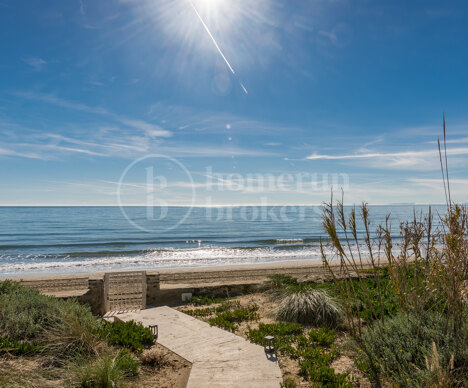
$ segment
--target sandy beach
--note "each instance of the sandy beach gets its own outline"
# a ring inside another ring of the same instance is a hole
[[[230,265],[225,265],[206,267],[162,269],[148,269],[146,273],[160,273],[160,289],[219,286],[224,285],[257,284],[267,280],[270,275],[277,274],[285,274],[293,276],[302,281],[322,281],[330,278],[329,270],[325,268],[322,260],[295,260],[293,261],[282,261],[266,263]],[[8,279],[29,282],[51,286],[53,282],[75,281],[84,280],[88,278],[100,278],[104,277],[104,272],[94,272],[94,273],[43,275],[13,276],[0,278],[0,280]],[[335,272],[339,272],[340,265],[339,260],[329,260]],[[365,269],[371,264],[364,264]]]

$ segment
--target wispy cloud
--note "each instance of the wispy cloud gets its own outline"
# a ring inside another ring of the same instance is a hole
[[[427,169],[438,168],[439,154],[437,148],[435,147],[432,149],[414,151],[384,152],[365,152],[350,154],[341,154],[337,155],[325,154],[321,154],[315,153],[305,158],[308,160],[373,160],[374,162],[373,166],[381,168],[408,168]],[[455,156],[468,155],[468,147],[460,147],[456,148],[451,148],[447,149],[447,154],[450,156]]]
[[[0,156],[13,156],[31,159],[44,159],[41,155],[33,153],[27,152],[19,152],[14,150],[3,148],[0,147]]]
[[[79,6],[80,14],[84,16],[85,14],[85,9],[84,5],[83,0],[79,0]]]
[[[47,63],[46,61],[41,58],[37,57],[31,57],[27,58],[23,58],[22,61],[33,68],[37,71],[41,70]]]
[[[126,119],[121,117],[115,116],[123,124],[141,130],[147,134],[151,137],[170,137],[172,133],[168,131],[157,125],[151,124],[146,122],[142,120],[132,119]]]
[[[18,91],[11,94],[21,98],[38,101],[49,104],[65,108],[83,112],[102,115],[106,115],[111,114],[106,109],[99,107],[93,107],[83,104],[69,101],[58,97],[52,94],[42,94],[34,92],[28,91]]]
[[[152,138],[157,137],[169,137],[173,134],[169,131],[164,129],[157,125],[138,119],[133,119],[121,116],[101,107],[95,107],[80,103],[69,101],[51,94],[43,94],[28,91],[24,92],[14,92],[13,94],[18,97],[38,101],[68,109],[93,114],[105,116],[116,122],[131,128],[137,129],[142,131]]]

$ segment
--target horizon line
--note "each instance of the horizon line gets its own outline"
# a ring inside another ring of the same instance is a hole
[[[215,205],[187,205],[183,204],[179,205],[170,205],[164,206],[170,208],[174,207],[199,208],[208,208],[231,207],[299,207],[318,206],[322,206],[326,203],[319,203],[315,204],[273,204],[269,205],[259,204],[235,204],[229,205],[225,204]],[[13,204],[6,205],[0,204],[0,208],[15,207],[114,207],[118,208],[123,207],[148,207],[148,205],[125,205],[121,206],[117,205],[87,204],[86,205],[78,204],[53,205],[47,204],[23,205],[11,205]],[[447,206],[447,203],[409,203],[405,202],[397,203],[374,204],[366,202],[367,205],[372,206]],[[344,206],[360,206],[362,202],[358,204],[354,203],[345,203]],[[151,206],[157,208],[163,206]]]

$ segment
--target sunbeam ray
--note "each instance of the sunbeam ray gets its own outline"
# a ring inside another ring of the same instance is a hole
[[[192,0],[188,0],[193,9],[201,23],[211,39],[217,50],[232,73],[232,74],[236,76],[236,74],[233,68],[226,57],[213,36],[197,9],[193,3]],[[245,94],[249,94],[243,83],[239,81],[239,83]]]

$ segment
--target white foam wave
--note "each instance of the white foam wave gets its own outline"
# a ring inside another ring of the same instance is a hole
[[[303,239],[299,238],[291,238],[287,239],[276,239],[276,243],[285,244],[301,244],[305,241]]]
[[[89,258],[70,258],[50,259],[46,261],[41,258],[36,259],[32,258],[13,259],[4,257],[0,258],[0,273],[5,275],[14,274],[36,273],[95,272],[128,268],[169,268],[231,264],[267,262],[293,259],[320,258],[320,249],[310,247],[294,250],[279,250],[269,247],[265,248],[242,249],[236,248],[210,248],[153,250],[140,255],[132,256],[108,256]]]

